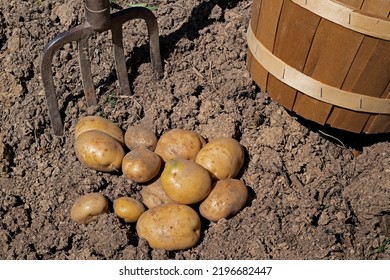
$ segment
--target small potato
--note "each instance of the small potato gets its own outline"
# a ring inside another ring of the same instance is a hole
[[[126,146],[131,150],[138,149],[136,148],[144,147],[152,151],[154,151],[156,147],[158,139],[156,135],[151,131],[143,127],[139,126],[131,126],[126,130],[124,138]]]
[[[162,188],[161,182],[160,179],[159,179],[154,182],[150,184],[145,186],[141,189],[140,193],[142,197],[143,204],[149,209],[163,204],[170,203],[176,203],[172,199],[168,197]]]
[[[220,137],[211,140],[199,151],[196,157],[195,161],[209,171],[214,179],[219,180],[233,178],[237,175],[241,168],[243,164],[244,160],[244,150],[240,143],[236,140],[232,138],[226,137]]]
[[[202,216],[211,221],[216,222],[223,218],[228,218],[233,216],[239,212],[243,208],[248,198],[248,192],[247,188],[244,183],[240,180],[236,179],[225,179],[216,182],[214,187],[207,198],[200,204],[199,210]]]
[[[133,198],[127,197],[121,197],[116,199],[115,199],[113,204],[113,208],[116,215],[121,218],[127,223],[131,223],[136,222],[142,213],[146,210],[144,205],[139,201]]]
[[[172,159],[166,162],[164,169],[160,177],[161,184],[164,191],[167,195],[169,197],[176,202],[182,204],[194,204],[204,199],[208,195],[211,190],[211,185],[212,181],[208,171],[194,161],[182,159]]]
[[[199,241],[200,235],[201,224],[199,216],[191,207],[185,205],[175,204],[164,204],[150,209],[146,211],[140,216],[136,225],[136,230],[139,237],[145,239],[151,248],[155,249],[176,250],[181,250],[193,247]]]
[[[142,183],[147,182],[151,180],[158,175],[161,167],[161,158],[155,153],[144,147],[142,147],[131,151],[124,156],[122,163],[122,170],[125,177],[130,179],[138,183]]]
[[[76,139],[74,145],[75,152],[78,159],[86,166],[90,168],[98,171],[107,172],[117,171],[121,168],[122,160],[125,154],[123,147],[113,138],[109,135],[101,131],[97,130],[89,130],[79,135]]]
[[[155,151],[165,162],[171,159],[178,158],[190,160],[195,160],[196,155],[199,151],[205,144],[205,140],[197,132],[181,129],[172,129],[161,136],[157,143]]]
[[[105,196],[99,193],[89,193],[78,198],[74,203],[70,211],[71,219],[75,222],[79,224],[86,224],[91,222],[97,219],[99,215],[107,212],[109,206],[108,201]]]
[[[84,132],[91,130],[98,130],[104,132],[108,134],[115,139],[120,142],[123,147],[125,146],[124,135],[123,131],[116,124],[110,120],[103,118],[99,116],[88,116],[81,118],[76,125],[75,130],[75,139]]]

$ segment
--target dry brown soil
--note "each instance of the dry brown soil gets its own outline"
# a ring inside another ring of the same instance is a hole
[[[69,44],[56,53],[53,62],[54,77],[62,115],[65,121],[65,134],[61,137],[54,136],[47,110],[39,69],[42,49],[53,37],[85,21],[82,1],[63,0],[0,1],[0,15],[0,259],[390,259],[390,246],[384,246],[390,235],[390,135],[355,135],[322,127],[293,115],[274,102],[253,83],[246,69],[246,32],[251,12],[251,1],[217,0],[161,0],[156,13],[159,23],[161,48],[164,64],[164,78],[156,79],[151,71],[145,22],[136,20],[125,25],[125,41],[127,60],[133,95],[122,95],[119,91],[111,53],[110,34],[104,33],[90,39],[93,74],[100,105],[87,108],[83,92],[78,67],[76,43]],[[77,160],[73,148],[73,130],[80,116],[98,114],[116,122],[124,130],[130,125],[141,124],[159,135],[175,127],[197,131],[208,140],[220,135],[235,137],[246,148],[246,160],[239,176],[250,189],[250,198],[244,209],[232,218],[214,223],[203,221],[201,239],[195,247],[181,251],[152,250],[145,241],[138,238],[133,225],[124,223],[111,211],[88,225],[78,225],[70,220],[69,211],[76,198],[90,192],[100,192],[111,200],[124,195],[140,198],[139,191],[142,187],[118,174],[101,173],[86,168]],[[129,1],[117,1],[111,12],[124,8]]]

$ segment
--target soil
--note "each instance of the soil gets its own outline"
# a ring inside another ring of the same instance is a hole
[[[39,69],[42,50],[53,37],[85,21],[82,1],[67,0],[1,1],[0,18],[0,110],[0,259],[280,259],[390,259],[389,239],[390,233],[390,135],[357,135],[320,126],[290,113],[272,100],[254,84],[246,68],[246,32],[251,14],[251,1],[215,0],[157,0],[158,8],[154,13],[158,18],[164,75],[160,80],[154,76],[150,62],[146,24],[139,19],[124,25],[126,55],[132,94],[120,93],[113,62],[109,32],[105,32],[90,39],[93,74],[99,105],[87,107],[79,74],[76,43],[67,44],[54,55],[53,66],[55,86],[65,127],[63,136],[54,136],[48,113]],[[134,224],[127,224],[116,217],[112,210],[91,224],[79,225],[71,221],[69,214],[71,206],[79,196],[92,192],[102,193],[111,201],[125,195],[140,199],[139,190],[143,187],[119,174],[102,173],[86,168],[77,159],[73,148],[75,123],[85,115],[101,115],[115,122],[124,130],[131,125],[140,124],[160,135],[171,129],[179,128],[197,131],[208,140],[218,136],[235,137],[246,149],[246,160],[239,176],[249,188],[250,197],[246,206],[234,217],[213,223],[202,220],[201,240],[193,248],[177,251],[153,250],[136,233]],[[112,13],[125,8],[130,1],[117,0],[112,5]]]

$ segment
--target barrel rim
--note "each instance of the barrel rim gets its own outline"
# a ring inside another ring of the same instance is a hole
[[[341,3],[331,0],[290,0],[305,9],[323,18],[357,32],[380,39],[390,41],[390,20],[386,18],[375,17],[367,14]]]

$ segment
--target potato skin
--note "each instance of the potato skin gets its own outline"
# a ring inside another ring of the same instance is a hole
[[[220,180],[224,179],[233,178],[237,175],[241,168],[243,164],[244,160],[244,150],[240,143],[236,140],[232,138],[226,137],[219,137],[209,141],[198,153],[196,157],[195,162],[199,164],[209,171],[215,180]]]
[[[84,132],[91,130],[98,130],[104,132],[108,134],[115,139],[120,142],[123,147],[125,146],[124,135],[123,131],[112,121],[99,116],[87,116],[81,118],[76,125],[74,134],[76,138]]]
[[[172,203],[176,203],[172,199],[168,197],[162,188],[161,182],[159,178],[157,180],[150,184],[142,187],[140,193],[142,197],[142,201],[145,206],[149,209],[163,204]]]
[[[151,131],[143,127],[139,126],[131,126],[126,130],[124,138],[126,146],[131,150],[138,149],[136,148],[144,147],[152,151],[154,151],[156,147],[158,140],[157,136]]]
[[[109,207],[108,202],[105,196],[99,193],[89,193],[78,198],[74,203],[70,211],[71,219],[75,222],[79,224],[86,224],[91,222],[97,219],[99,215],[107,212]]]
[[[144,147],[142,147],[131,151],[124,156],[122,163],[122,170],[125,177],[130,179],[138,183],[142,183],[147,182],[151,180],[158,175],[161,168],[161,158],[155,153]]]
[[[176,202],[182,204],[193,204],[201,201],[208,195],[211,190],[211,185],[212,181],[208,171],[198,164],[190,160],[180,159],[171,159],[166,162],[164,169],[160,177],[161,184],[164,191],[167,195],[169,197]]]
[[[223,179],[225,180],[216,181],[214,186],[208,197],[200,204],[199,209],[201,215],[210,221],[216,222],[223,218],[228,218],[233,216],[239,212],[244,206],[248,198],[248,190],[243,181],[236,179]]]
[[[136,225],[136,230],[139,237],[145,239],[151,248],[155,249],[176,250],[181,250],[193,247],[199,241],[201,226],[200,218],[196,211],[189,206],[177,204],[164,204],[145,211],[139,218]]]
[[[139,201],[133,198],[129,197],[120,197],[116,199],[115,199],[113,204],[113,208],[116,215],[121,218],[127,223],[133,223],[137,221],[140,216],[146,209],[144,205]]]
[[[113,138],[109,135],[101,131],[97,130],[89,130],[79,135],[76,139],[74,145],[75,152],[78,159],[86,166],[92,169],[103,172],[110,172],[118,170],[121,168],[122,160],[125,154],[122,146]]]
[[[199,151],[205,144],[205,139],[196,132],[188,130],[180,129],[173,129],[163,134],[158,141],[155,151],[165,162],[171,159],[177,158],[191,160],[195,161],[196,155]]]

